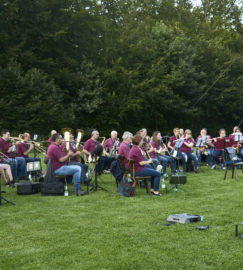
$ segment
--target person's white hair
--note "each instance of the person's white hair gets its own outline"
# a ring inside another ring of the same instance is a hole
[[[97,130],[93,130],[91,134],[91,136],[94,136],[95,133],[99,131]]]
[[[128,138],[134,137],[132,136],[134,135],[130,132],[126,131],[123,133],[122,139],[125,140]]]
[[[111,133],[111,137],[113,135],[117,135],[117,131],[113,130]]]

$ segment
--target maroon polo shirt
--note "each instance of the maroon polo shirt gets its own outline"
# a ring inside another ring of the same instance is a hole
[[[52,160],[53,167],[54,171],[55,171],[61,167],[68,164],[66,163],[68,162],[60,162],[59,159],[65,156],[65,154],[62,150],[60,146],[59,146],[55,143],[53,143],[49,146],[47,154],[47,158]]]

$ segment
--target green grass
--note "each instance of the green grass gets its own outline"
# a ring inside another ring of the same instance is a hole
[[[72,194],[68,197],[43,197],[39,194],[26,196],[16,195],[16,189],[7,188],[6,198],[16,203],[15,207],[4,202],[0,208],[1,241],[0,246],[0,269],[129,269],[243,269],[243,239],[234,237],[234,225],[243,221],[242,210],[243,175],[238,171],[238,181],[233,180],[229,174],[227,180],[223,181],[223,171],[212,171],[206,167],[202,167],[199,174],[188,174],[187,193],[179,192],[175,195],[171,193],[160,198],[148,196],[144,189],[136,189],[135,197],[131,198],[120,197],[117,193],[114,179],[109,174],[103,177],[102,185],[107,188],[109,192],[99,191],[83,197],[78,197]],[[204,221],[192,224],[178,224],[167,227],[163,226],[169,214],[180,213],[185,212],[204,216]],[[196,225],[210,225],[210,230],[201,232],[196,229]]]

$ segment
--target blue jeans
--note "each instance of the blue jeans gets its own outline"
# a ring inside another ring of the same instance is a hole
[[[211,166],[213,165],[213,157],[212,155],[213,149],[211,148],[207,149],[206,148],[207,156],[206,154],[206,159],[207,163]],[[201,161],[202,151],[198,149],[197,148],[196,153],[198,159],[199,165],[201,165]]]
[[[221,150],[215,150],[214,148],[213,153],[213,160],[215,164],[219,164],[220,162],[219,156],[220,158],[220,155],[222,159],[223,155],[223,151]]]
[[[175,170],[175,160],[169,156],[163,155],[159,155],[158,157],[163,167],[163,174],[167,173],[166,172],[166,168],[168,164],[169,163],[170,163],[171,171],[174,172]]]
[[[4,159],[2,162],[2,163],[7,164],[9,164],[11,168],[11,171],[13,176],[13,180],[16,181],[17,179],[17,177],[22,178],[26,176],[27,176],[26,163],[24,158],[22,157],[17,157],[13,159],[13,158]]]
[[[240,154],[239,155],[242,160],[243,158],[243,148],[240,149]]]
[[[194,166],[197,171],[199,165],[197,156],[192,152],[188,153],[180,152],[178,153],[178,157],[182,159],[183,165],[183,170],[186,171],[186,164],[189,158],[193,160],[194,162]]]
[[[135,173],[136,176],[151,176],[151,189],[154,189],[154,191],[159,191],[159,187],[161,175],[161,173],[153,169],[145,167],[144,169],[140,171]]]
[[[56,170],[54,172],[55,175],[64,175],[68,176],[72,175],[74,180],[74,191],[75,193],[77,189],[80,189],[81,177],[81,167],[76,165],[65,165]]]

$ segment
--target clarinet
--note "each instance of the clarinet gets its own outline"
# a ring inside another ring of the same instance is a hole
[[[151,159],[151,157],[149,153],[146,148],[146,146],[149,150],[149,145],[147,141],[148,140],[145,141],[146,143],[144,150],[146,155],[148,159]],[[156,167],[153,161],[153,159],[151,164],[152,168],[156,170]]]

